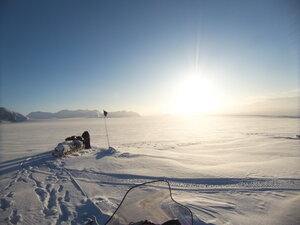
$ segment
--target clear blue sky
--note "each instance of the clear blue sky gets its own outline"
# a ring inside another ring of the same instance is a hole
[[[209,80],[218,91],[219,95],[235,101],[278,93],[285,93],[299,88],[298,78],[299,74],[299,1],[260,1],[214,1],[176,1],[172,0],[158,1],[132,0],[126,1],[72,1],[30,1],[5,0],[0,2],[1,28],[0,42],[1,76],[1,105],[25,114],[37,110],[54,112],[63,109],[83,109],[132,110],[144,113],[168,112],[168,105],[173,99],[176,88],[192,73]]]

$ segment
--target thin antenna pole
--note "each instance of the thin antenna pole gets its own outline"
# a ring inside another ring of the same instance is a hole
[[[109,140],[107,127],[106,120],[106,116],[104,116],[104,120],[105,124],[106,134],[108,146],[109,149],[110,147],[110,145]]]

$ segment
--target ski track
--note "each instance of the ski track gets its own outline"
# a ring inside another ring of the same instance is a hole
[[[184,178],[155,177],[126,174],[112,174],[89,170],[83,170],[69,169],[65,167],[65,162],[69,157],[46,161],[43,165],[25,167],[23,164],[32,158],[28,157],[23,160],[20,164],[20,169],[12,174],[11,182],[3,189],[5,193],[0,200],[1,205],[0,207],[2,211],[10,211],[9,215],[6,219],[8,224],[17,224],[23,222],[23,216],[15,206],[13,198],[14,197],[13,186],[20,181],[32,185],[33,190],[42,206],[42,212],[45,218],[49,218],[52,224],[60,224],[64,223],[81,224],[87,221],[91,218],[95,221],[100,220],[103,224],[108,217],[108,215],[102,213],[102,209],[111,211],[111,205],[117,205],[114,203],[122,201],[105,199],[97,196],[94,199],[89,197],[78,181],[88,183],[92,183],[102,185],[123,186],[127,189],[133,185],[153,180],[168,180],[171,186],[174,191],[183,191],[208,193],[233,191],[238,192],[245,192],[276,191],[300,191],[300,179],[276,178]],[[227,210],[232,210],[232,205],[229,204],[224,206],[217,206],[208,208],[192,205],[188,205],[192,210],[199,211],[214,219],[218,213],[217,207]],[[78,193],[82,195],[82,207],[75,207],[71,205],[72,197],[69,190],[65,187],[65,183],[71,183]],[[81,212],[86,210],[95,214],[87,215]],[[44,180],[39,179],[37,175],[45,176]],[[91,154],[91,152],[86,151],[82,154]]]

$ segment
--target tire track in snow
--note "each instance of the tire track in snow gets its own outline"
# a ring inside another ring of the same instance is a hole
[[[75,179],[90,183],[106,184],[111,185],[134,185],[154,180],[166,180],[170,182],[172,189],[181,190],[212,190],[216,191],[237,190],[235,191],[243,190],[264,191],[269,190],[282,191],[280,190],[300,191],[300,179],[294,178],[225,178],[177,178],[161,177],[147,176],[127,174],[117,174],[100,172],[89,170],[83,170],[69,169],[69,172],[73,174],[73,179]]]

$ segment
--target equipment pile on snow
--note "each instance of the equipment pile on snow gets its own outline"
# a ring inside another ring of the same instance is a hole
[[[67,137],[64,142],[58,144],[57,146],[52,153],[53,156],[59,157],[67,155],[72,153],[77,152],[83,149],[87,149],[91,148],[90,143],[90,136],[87,130],[81,135],[83,136],[75,136]]]

